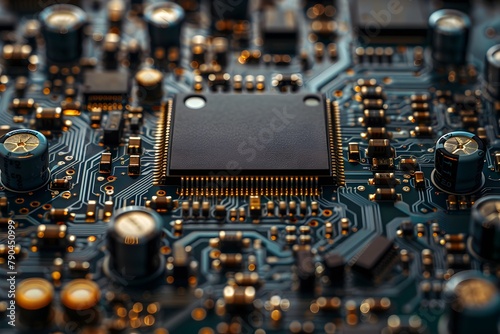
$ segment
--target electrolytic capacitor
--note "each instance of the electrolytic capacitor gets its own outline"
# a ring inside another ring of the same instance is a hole
[[[53,317],[52,305],[54,293],[54,288],[50,282],[41,278],[30,278],[22,280],[18,285],[15,298],[17,309],[19,322],[24,326],[38,329],[47,327]]]
[[[488,92],[492,98],[496,99],[500,99],[500,44],[492,46],[486,53],[485,66],[485,71],[486,87]]]
[[[119,63],[118,58],[118,54],[120,47],[120,35],[113,33],[109,33],[105,35],[103,46],[103,64],[106,70],[117,69]]]
[[[472,237],[472,248],[480,257],[491,260],[500,261],[500,196],[485,196],[476,201],[471,211],[470,226],[470,234]]]
[[[40,34],[40,22],[37,20],[28,20],[25,25],[24,28],[23,36],[31,47],[34,52],[37,48],[37,38]]]
[[[452,194],[470,194],[479,190],[485,181],[483,171],[485,152],[485,146],[482,140],[472,133],[461,131],[456,131],[447,134],[438,139],[435,148],[435,168],[431,176],[432,181],[437,188],[445,192]]]
[[[164,1],[147,6],[144,11],[144,18],[148,25],[150,44],[150,51],[152,55],[158,47],[166,50],[172,47],[180,45],[180,40],[181,28],[185,18],[185,13],[181,6],[177,5],[176,3]]]
[[[447,311],[439,323],[439,334],[445,334],[494,333],[498,333],[498,320],[500,316],[500,294],[498,288],[493,281],[485,277],[481,272],[472,270],[456,273],[446,284],[443,291],[443,297],[447,304]]]
[[[160,215],[155,211],[144,207],[136,206],[129,206],[116,211],[110,222],[110,226],[108,232],[108,249],[110,253],[110,265],[114,272],[127,280],[144,278],[158,271],[161,263],[159,249],[160,251],[162,219]]]
[[[141,46],[137,40],[133,39],[128,42],[127,46],[128,56],[127,56],[130,68],[133,69],[137,69],[141,61],[141,55],[142,53]]]
[[[101,295],[99,286],[93,281],[85,279],[75,279],[66,284],[61,291],[61,303],[63,306],[65,313],[66,321],[71,321],[80,324],[91,325],[96,323],[100,320],[98,306]]]
[[[429,23],[432,54],[432,58],[436,66],[459,65],[465,64],[471,24],[470,18],[461,11],[450,9],[444,9],[434,12],[429,18]]]
[[[26,192],[38,189],[47,183],[50,177],[48,143],[44,135],[37,131],[26,129],[18,129],[10,132],[0,138],[0,180],[3,186],[9,190],[22,192]]]
[[[150,68],[146,68],[138,71],[135,77],[138,86],[138,90],[137,94],[138,98],[141,102],[160,102],[163,96],[163,74],[159,71],[155,69]]]
[[[82,56],[83,50],[83,40],[84,36],[83,29],[88,20],[87,14],[79,7],[72,5],[53,5],[43,10],[40,14],[40,19],[42,26],[42,31],[45,41],[46,55],[49,61],[60,63],[72,62],[77,60]]]

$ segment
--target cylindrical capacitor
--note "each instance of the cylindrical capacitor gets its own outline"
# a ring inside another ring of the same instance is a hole
[[[45,41],[46,55],[48,59],[53,62],[70,62],[78,60],[82,56],[83,48],[83,40],[84,36],[83,29],[88,20],[87,14],[79,7],[72,5],[53,5],[43,10],[40,14],[40,19],[42,26],[42,31]]]
[[[144,18],[148,25],[150,44],[150,51],[152,55],[158,47],[166,50],[172,47],[180,45],[180,40],[181,28],[185,18],[185,12],[180,6],[172,2],[165,1],[149,5],[144,9]]]
[[[141,54],[142,52],[140,43],[135,39],[132,39],[128,42],[127,47],[129,65],[131,69],[137,69],[137,68],[141,62]]]
[[[18,313],[19,322],[26,327],[37,328],[47,327],[53,316],[52,306],[54,291],[52,284],[47,280],[40,278],[29,278],[21,281],[17,286],[16,297],[15,297]]]
[[[444,9],[434,12],[429,18],[429,23],[432,54],[432,58],[436,66],[457,65],[462,65],[466,62],[466,58],[471,22],[467,15],[457,10],[449,9]]]
[[[113,33],[109,33],[105,35],[103,46],[103,64],[105,68],[109,70],[112,69],[116,69],[118,66],[118,54],[120,47],[120,35]]]
[[[93,281],[85,279],[75,279],[66,284],[61,291],[61,303],[63,306],[65,313],[66,320],[80,324],[91,325],[96,323],[100,320],[98,306],[101,295],[99,286]]]
[[[36,51],[37,47],[37,38],[40,34],[40,22],[37,20],[28,20],[25,25],[24,28],[23,36],[31,47],[33,51]]]
[[[160,102],[163,96],[163,74],[159,71],[155,69],[150,68],[146,68],[138,71],[135,77],[138,87],[137,97],[142,102],[150,103],[155,102]]]
[[[435,148],[435,168],[431,176],[432,181],[437,188],[445,192],[453,194],[470,194],[475,192],[481,188],[484,182],[483,170],[485,153],[485,146],[482,140],[472,133],[461,131],[456,131],[447,134],[438,139]]]
[[[486,87],[489,94],[495,99],[500,99],[500,43],[488,49],[486,54],[485,65],[485,71]]]
[[[500,261],[500,196],[486,196],[476,201],[471,211],[470,226],[470,234],[472,237],[472,248],[480,257],[496,261]]]
[[[108,18],[111,28],[120,30],[121,26],[124,16],[126,8],[125,9],[125,4],[123,0],[112,0],[110,1],[109,1],[107,6],[108,14]]]
[[[219,65],[223,68],[227,66],[228,58],[228,41],[226,38],[222,37],[217,37],[213,39],[212,43],[214,51],[214,59],[217,63]]]
[[[38,189],[48,182],[50,176],[49,167],[49,161],[48,142],[44,135],[37,131],[26,129],[18,129],[10,132],[0,138],[0,180],[4,187],[13,191],[26,192]]]
[[[159,252],[161,241],[161,237],[162,217],[155,211],[144,207],[136,206],[129,206],[116,211],[110,222],[110,226],[108,232],[108,249],[110,253],[110,264],[115,273],[128,280],[143,278],[155,273],[159,268],[161,261]]]
[[[498,289],[492,281],[484,276],[481,272],[471,270],[460,272],[454,275],[446,284],[443,291],[443,296],[447,304],[447,311],[440,321],[439,326],[439,334],[498,333],[498,322],[500,315],[500,294]]]

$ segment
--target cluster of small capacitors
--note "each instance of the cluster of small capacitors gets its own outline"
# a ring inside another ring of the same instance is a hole
[[[486,146],[483,140],[471,133],[460,131],[445,134],[437,140],[435,150],[435,167],[431,178],[435,186],[440,190],[450,194],[461,195],[471,194],[479,191],[484,183],[483,167],[486,156]],[[452,9],[444,9],[434,12],[429,18],[431,56],[434,68],[438,71],[444,71],[465,65],[468,61],[467,57],[471,28],[471,21],[468,15],[460,11]],[[484,64],[484,90],[486,98],[495,101],[500,99],[500,45],[493,45],[486,53]]]
[[[45,9],[40,13],[39,17],[41,24],[41,29],[45,42],[46,58],[48,62],[55,63],[70,63],[78,60],[83,56],[84,35],[84,28],[91,21],[88,15],[82,8],[72,5],[62,4],[50,6]],[[185,13],[182,7],[172,2],[165,1],[146,6],[144,10],[144,19],[148,26],[150,45],[150,49],[153,54],[159,48],[166,50],[172,47],[179,46],[181,27],[185,17]],[[119,3],[115,6],[121,7],[115,10],[110,4],[110,21],[123,12],[123,3],[115,0],[112,4]],[[119,9],[122,10],[117,14],[114,12]]]
[[[99,305],[101,294],[99,286],[93,281],[85,279],[75,279],[65,284],[62,288],[59,298],[59,303],[56,302],[54,287],[52,283],[42,278],[28,278],[23,280],[18,284],[16,294],[16,303],[19,322],[24,330],[28,331],[33,330],[39,330],[49,327],[51,323],[57,321],[57,305],[59,304],[63,312],[61,321],[65,323],[73,323],[78,326],[95,324],[99,322],[101,309]]]

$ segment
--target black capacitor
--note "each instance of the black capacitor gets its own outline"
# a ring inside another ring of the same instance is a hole
[[[182,7],[177,4],[172,2],[164,1],[147,6],[144,11],[144,18],[148,25],[150,44],[150,50],[151,54],[154,54],[155,50],[159,48],[166,50],[180,45],[180,40],[181,28],[185,18],[185,13]]]
[[[53,5],[43,10],[40,14],[40,19],[42,27],[42,34],[45,40],[46,55],[49,61],[60,63],[72,62],[78,60],[82,55],[83,51],[84,27],[88,20],[88,16],[81,8],[71,5],[61,4],[63,5]]]
[[[217,37],[213,39],[212,43],[214,51],[214,59],[217,63],[219,65],[223,68],[227,67],[228,57],[228,41],[226,38],[222,37]]]
[[[107,11],[108,9],[108,19],[110,27],[113,31],[120,31],[125,14],[126,10],[126,6],[123,0],[112,0],[108,2]]]
[[[54,295],[54,286],[48,281],[41,278],[28,278],[21,281],[17,286],[17,290],[15,294],[16,308],[19,322],[24,326],[34,329],[39,329],[49,327],[50,322],[54,316],[54,312],[52,308]]]
[[[40,188],[48,182],[50,177],[49,162],[49,146],[46,137],[40,132],[28,129],[12,130],[0,138],[0,182],[6,188],[13,191],[26,192]]]
[[[155,211],[144,207],[136,206],[129,206],[116,211],[114,215],[111,219],[107,237],[108,241],[108,248],[110,255],[110,265],[112,269],[117,274],[128,280],[144,278],[157,272],[160,268],[161,263],[160,252],[162,228],[163,221],[160,215]]]
[[[37,47],[37,38],[40,34],[40,22],[37,20],[28,20],[25,25],[24,27],[23,36],[27,41],[28,45],[30,45],[33,51],[36,51]]]
[[[461,131],[457,131],[446,134],[437,140],[435,148],[435,168],[431,176],[432,181],[437,188],[448,193],[455,194],[470,194],[480,189],[484,182],[483,170],[485,153],[485,146],[482,140],[472,133]]]
[[[500,99],[500,44],[497,44],[488,49],[486,54],[485,65],[485,71],[486,87],[489,94],[495,99]]]
[[[344,284],[345,272],[345,259],[341,255],[333,253],[325,254],[324,259],[325,275],[329,277],[330,283],[334,286],[340,286]]]
[[[472,237],[472,247],[477,254],[483,258],[496,261],[500,261],[500,196],[485,196],[475,202],[474,206],[472,207],[470,219],[470,234]]]
[[[490,333],[495,334],[499,333],[498,322],[500,315],[500,293],[494,281],[491,277],[486,277],[482,272],[473,270],[457,272],[445,285],[443,291],[443,298],[447,303],[446,311],[439,323],[439,334],[446,334]]]
[[[118,58],[118,54],[120,47],[120,35],[113,33],[107,33],[104,39],[103,48],[103,64],[105,69],[108,70],[116,69],[119,63]]]
[[[430,41],[432,52],[432,57],[435,66],[461,65],[465,64],[471,24],[470,18],[462,12],[454,9],[442,9],[435,12],[429,17]]]
[[[63,288],[60,295],[61,301],[64,311],[64,320],[73,322],[81,326],[84,325],[94,325],[98,323],[100,319],[99,302],[100,302],[101,294],[99,286],[94,281],[86,279],[75,279],[66,284]]]
[[[299,284],[299,288],[301,292],[310,292],[314,291],[316,283],[316,278],[315,274],[316,270],[314,260],[314,256],[310,250],[300,250],[295,254],[296,266],[296,273],[298,280]]]
[[[127,46],[127,50],[128,54],[127,56],[130,68],[133,69],[137,69],[141,62],[142,51],[140,43],[135,39],[133,39],[128,42]]]
[[[155,69],[150,68],[146,68],[138,71],[135,77],[137,83],[138,89],[137,94],[138,98],[141,102],[150,103],[159,103],[163,96],[163,74],[159,71]]]
[[[120,144],[124,126],[123,113],[122,111],[112,111],[108,113],[108,117],[103,130],[104,130],[103,141],[105,145],[116,146]]]

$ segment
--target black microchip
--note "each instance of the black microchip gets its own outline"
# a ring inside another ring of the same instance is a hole
[[[263,16],[261,24],[261,31],[264,44],[264,51],[271,54],[296,54],[299,38],[299,32],[295,12],[281,10],[273,7],[267,9],[263,12]]]
[[[365,278],[372,280],[377,280],[389,266],[394,259],[395,251],[393,242],[383,236],[378,236],[363,250],[361,252],[352,266],[353,270],[357,272]]]
[[[404,43],[422,43],[427,37],[429,10],[427,1],[415,0],[400,0],[396,1],[378,0],[353,0],[351,3],[351,10],[353,21],[353,26],[361,41],[367,44],[378,43],[387,43],[391,44]]]
[[[124,103],[128,95],[129,90],[128,75],[126,72],[116,71],[86,71],[84,74],[84,80],[83,91],[85,102],[88,106],[94,104],[119,104]]]
[[[327,176],[331,175],[326,116],[326,105],[324,97],[320,95],[288,94],[271,95],[219,94],[198,95],[180,94],[175,99],[172,113],[173,123],[169,150],[168,169],[168,176],[184,176],[188,175],[205,176],[286,175],[302,175]],[[196,107],[206,104],[197,110],[187,107],[192,104]]]

